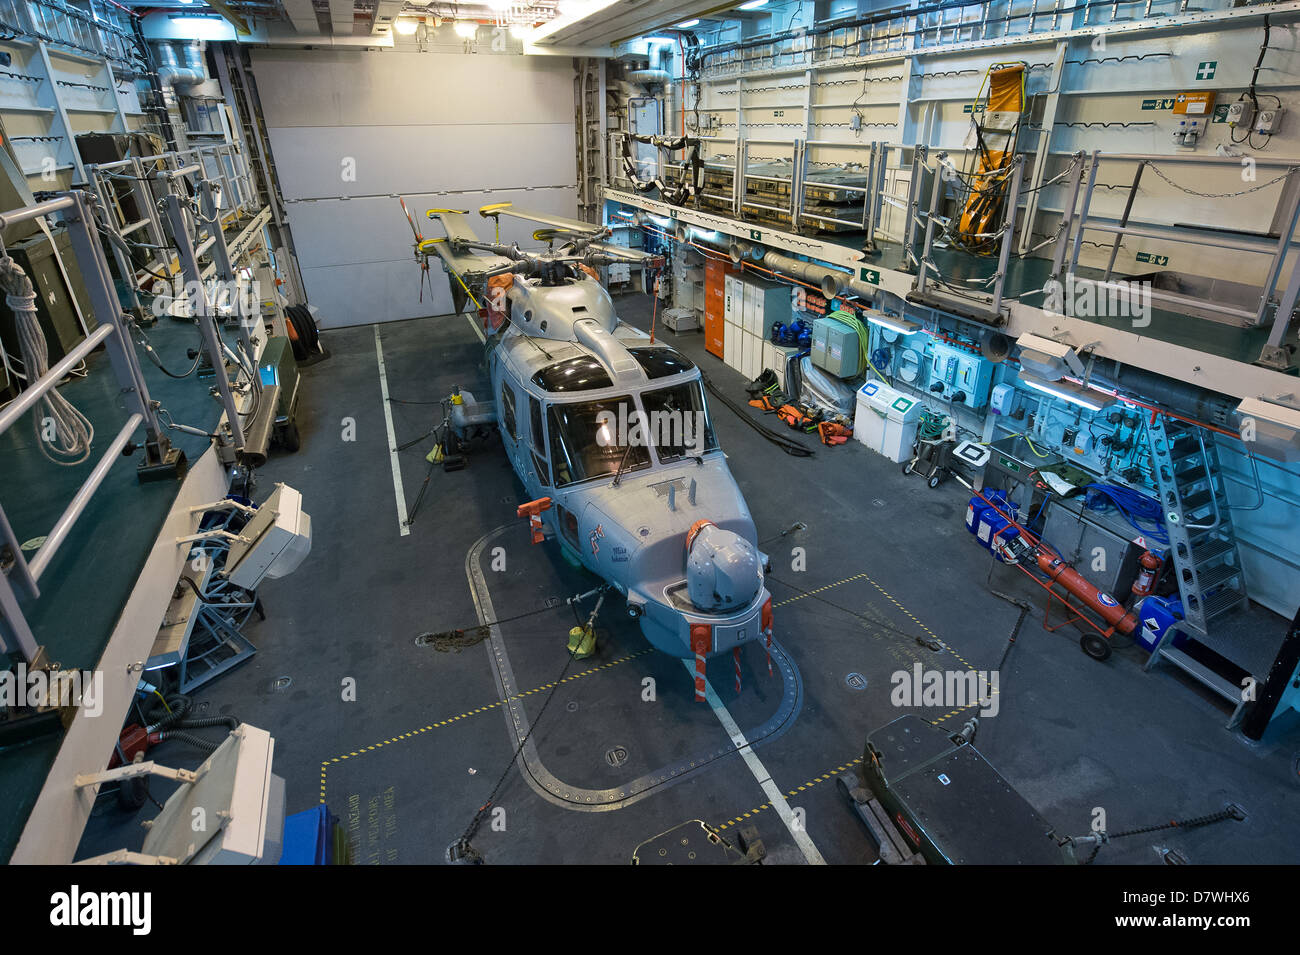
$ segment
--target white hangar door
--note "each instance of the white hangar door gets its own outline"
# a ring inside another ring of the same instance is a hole
[[[452,305],[447,279],[436,260],[431,263],[432,294],[426,288],[421,302],[419,269],[413,259],[412,236],[396,197],[402,194],[426,237],[442,235],[439,225],[423,217],[430,207],[474,209],[490,201],[511,201],[521,208],[573,217],[577,214],[573,68],[568,57],[381,51],[253,49],[252,64],[307,293],[321,325],[327,328],[451,313]],[[531,244],[531,228],[502,220],[502,240]],[[473,217],[479,237],[492,241],[492,220]]]

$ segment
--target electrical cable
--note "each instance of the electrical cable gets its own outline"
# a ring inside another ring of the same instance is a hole
[[[148,337],[137,322],[132,321],[132,326],[140,337],[138,343],[142,346],[147,357],[149,357],[153,364],[168,377],[179,380],[187,378],[196,372],[202,360],[202,352],[200,348],[190,369],[182,374],[177,374],[171,371],[166,367],[161,358],[157,353]],[[200,346],[203,341],[200,334]]]
[[[812,457],[816,453],[802,444],[767,427],[757,420],[728,396],[721,392],[711,381],[708,376],[701,372],[701,379],[710,393],[728,407],[742,420],[762,436],[788,454],[800,457]]]
[[[45,391],[35,405],[32,417],[37,446],[43,456],[60,466],[74,466],[89,460],[95,430],[89,419],[57,391],[60,384],[56,383]],[[31,280],[17,263],[7,254],[0,258],[0,286],[6,294],[6,303],[12,311],[29,388],[33,386],[49,371],[48,345],[35,306],[36,296]]]
[[[1167,547],[1171,541],[1164,525],[1164,513],[1158,501],[1140,492],[1120,485],[1100,483],[1091,483],[1085,486],[1086,495],[1084,504],[1087,509],[1102,511],[1112,506],[1141,534],[1149,537]]]

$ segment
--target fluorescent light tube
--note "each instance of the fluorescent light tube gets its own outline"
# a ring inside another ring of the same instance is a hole
[[[913,334],[923,329],[920,324],[904,319],[896,318],[874,310],[868,310],[864,312],[868,322],[896,332],[903,335]]]
[[[1031,388],[1052,396],[1095,412],[1103,409],[1109,401],[1099,395],[1095,396],[1087,390],[1068,382],[1052,382],[1044,381],[1022,371],[1020,375],[1020,381]]]

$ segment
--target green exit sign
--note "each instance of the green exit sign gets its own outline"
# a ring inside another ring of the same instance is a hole
[[[1164,267],[1169,265],[1169,257],[1166,255],[1161,255],[1145,252],[1140,252],[1136,254],[1136,261],[1143,263],[1151,264]]]
[[[985,104],[966,104],[963,108],[964,114],[980,113],[984,112],[986,107]]]
[[[761,240],[761,231],[757,230],[749,230],[749,235],[751,239],[756,241]]]
[[[1142,101],[1141,110],[1172,110],[1176,102],[1175,98],[1159,98],[1155,99],[1146,99]]]
[[[880,273],[876,270],[865,268],[860,268],[860,277],[861,281],[874,285],[878,285],[880,281]]]

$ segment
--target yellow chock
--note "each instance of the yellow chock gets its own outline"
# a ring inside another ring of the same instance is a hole
[[[583,659],[591,656],[595,653],[596,645],[596,636],[594,628],[576,626],[569,631],[568,649],[575,659]]]
[[[444,458],[443,446],[440,443],[435,445],[431,451],[426,456],[426,460],[430,463],[438,463]]]

